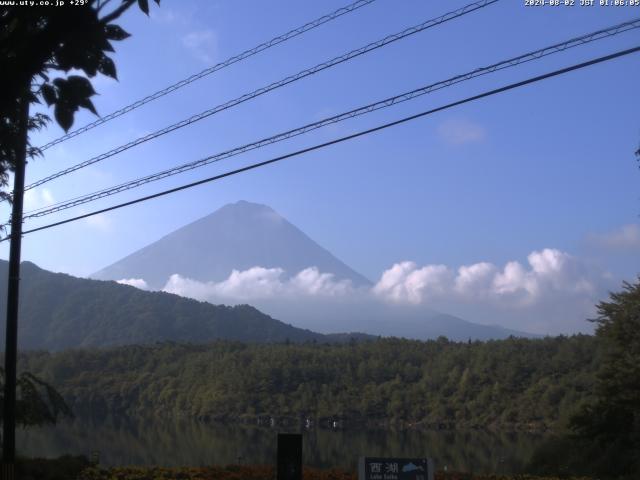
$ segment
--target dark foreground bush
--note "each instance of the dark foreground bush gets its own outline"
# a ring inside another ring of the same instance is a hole
[[[87,469],[80,474],[77,480],[273,480],[275,476],[274,468],[269,466],[243,466],[231,465],[224,467],[174,468],[112,468],[108,469],[94,468]],[[437,472],[434,480],[559,480],[559,477],[544,477],[525,475],[506,476],[502,475],[478,475],[450,472]],[[303,480],[357,480],[357,473],[338,469],[321,470],[304,467]],[[570,480],[592,480],[586,477],[570,477]]]
[[[540,475],[566,477],[572,475],[580,475],[596,477],[603,480],[640,480],[640,455],[630,449],[628,444],[622,440],[614,438],[607,442],[583,439],[566,436],[549,440],[537,448],[525,470]]]
[[[18,459],[16,466],[16,478],[20,480],[69,480],[76,479],[82,471],[86,469],[92,465],[87,458],[83,456],[65,456],[55,459]]]

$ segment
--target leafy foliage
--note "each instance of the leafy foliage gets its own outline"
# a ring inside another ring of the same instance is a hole
[[[596,477],[602,480],[608,479],[625,480],[638,480],[638,473],[628,469],[629,464],[634,461],[638,451],[628,449],[620,443],[615,441],[607,444],[600,444],[592,439],[564,435],[558,438],[547,441],[537,448],[526,468],[529,472],[541,475],[557,475],[565,477],[571,475],[587,475]]]
[[[594,401],[584,407],[572,420],[571,425],[578,438],[591,450],[602,460],[602,468],[596,469],[598,472],[628,474],[635,478],[640,474],[640,458],[637,454],[640,450],[640,278],[636,284],[624,283],[622,291],[610,294],[610,301],[601,303],[597,306],[598,310],[596,337],[603,351],[602,359],[599,364]]]
[[[56,459],[44,459],[40,458],[32,459],[19,458],[16,463],[16,478],[23,480],[76,480],[79,474],[83,471],[91,467],[91,463],[86,457],[78,456],[64,456]]]
[[[26,426],[49,424],[55,423],[60,416],[66,416],[71,417],[72,413],[62,396],[50,385],[28,372],[24,372],[17,378],[16,391],[16,422],[21,425]],[[2,411],[4,384],[4,369],[0,368],[0,416]]]
[[[600,353],[595,372],[594,393],[590,401],[582,405],[568,423],[573,435],[564,435],[541,446],[532,459],[531,470],[541,474],[556,474],[581,473],[595,475],[601,478],[610,478],[634,480],[640,477],[640,379],[640,279],[635,285],[625,282],[622,291],[610,294],[610,300],[601,302],[598,306],[598,317],[594,320],[597,324],[595,344]]]
[[[136,0],[122,0],[119,5],[108,12],[104,10],[111,0],[89,0],[83,5],[78,5],[71,8],[57,8],[53,6],[32,6],[26,7],[0,6],[0,67],[3,82],[0,91],[0,188],[7,185],[9,171],[13,169],[25,140],[21,126],[25,105],[44,102],[54,109],[54,117],[63,129],[69,130],[73,124],[74,115],[81,107],[98,114],[90,98],[96,94],[89,79],[100,73],[113,78],[118,78],[114,61],[106,54],[115,51],[111,42],[124,40],[130,35],[113,22],[134,4]],[[37,113],[28,120],[28,131],[33,131],[46,125],[50,118],[42,113]],[[137,0],[138,6],[144,13],[149,14],[148,0]],[[39,154],[37,148],[28,144],[29,157]],[[81,71],[87,76],[69,75],[71,71]],[[4,191],[2,197],[9,198]]]
[[[309,417],[314,423],[325,424],[336,420],[345,425],[388,425],[444,428],[465,427],[538,430],[548,428],[562,429],[567,419],[577,406],[590,400],[599,356],[593,336],[576,336],[532,340],[515,338],[492,342],[454,343],[443,339],[426,342],[392,339],[337,345],[315,343],[299,344],[247,344],[224,342],[202,345],[160,344],[148,346],[131,346],[89,351],[80,350],[55,353],[34,352],[20,358],[23,366],[59,386],[61,392],[78,415],[116,415],[169,416],[238,422],[274,418],[281,422],[296,422]]]

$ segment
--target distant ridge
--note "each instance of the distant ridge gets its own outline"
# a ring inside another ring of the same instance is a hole
[[[171,275],[176,274],[203,282],[210,281],[221,281],[228,278],[233,269],[244,270],[258,266],[266,268],[282,268],[287,276],[292,276],[309,267],[317,267],[322,273],[333,273],[338,280],[348,279],[356,286],[371,285],[370,281],[338,259],[268,206],[243,201],[221,207],[213,213],[168,234],[162,238],[93,274],[91,278],[105,280],[117,280],[135,278],[144,279],[151,289],[162,289]]]

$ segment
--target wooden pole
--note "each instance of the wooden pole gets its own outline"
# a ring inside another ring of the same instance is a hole
[[[23,206],[28,128],[29,104],[26,94],[20,101],[20,107],[18,131],[18,140],[16,152],[12,206],[11,229],[8,281],[5,350],[5,374],[3,412],[3,441],[2,445],[3,463],[2,476],[8,479],[13,478],[15,461],[16,394],[17,364],[17,346],[19,294]]]

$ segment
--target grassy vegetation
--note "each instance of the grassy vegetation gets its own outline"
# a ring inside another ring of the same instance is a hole
[[[243,466],[231,465],[224,467],[176,468],[113,468],[109,469],[91,468],[87,469],[80,474],[77,480],[272,480],[276,477],[273,467],[265,466]],[[561,480],[557,477],[543,477],[527,475],[516,475],[512,476],[498,475],[480,475],[452,472],[436,472],[434,480]],[[324,470],[313,469],[304,467],[303,480],[357,480],[357,473],[338,469]],[[564,480],[593,480],[586,477],[564,477]]]

